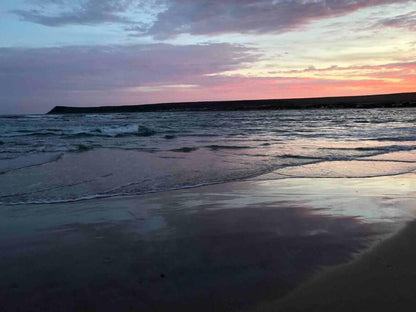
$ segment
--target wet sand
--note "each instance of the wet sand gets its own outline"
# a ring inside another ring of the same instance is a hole
[[[395,233],[414,216],[414,173],[400,176],[364,179],[298,179],[236,182],[183,190],[136,196],[101,199],[73,203],[23,206],[2,206],[0,212],[0,249],[2,256],[0,263],[0,311],[236,311],[284,298],[301,285],[329,267],[347,263],[370,246]],[[397,272],[393,263],[387,272]],[[303,308],[295,299],[295,308]],[[354,287],[352,279],[345,284]],[[381,266],[390,264],[390,257]],[[323,278],[335,273],[323,273]],[[374,265],[374,275],[379,272]]]

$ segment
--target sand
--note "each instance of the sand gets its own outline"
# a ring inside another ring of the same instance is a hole
[[[400,176],[364,179],[299,179],[235,182],[197,188],[137,196],[111,198],[61,204],[2,206],[0,210],[0,311],[240,311],[268,301],[260,310],[293,307],[310,311],[311,307],[306,303],[335,305],[337,312],[344,303],[359,304],[365,293],[374,295],[373,301],[379,300],[381,307],[396,294],[411,299],[412,287],[397,287],[412,284],[411,240],[402,239],[415,231],[413,225],[375,249],[380,256],[376,257],[371,253],[340,269],[325,269],[350,262],[368,248],[392,235],[414,217],[414,174]],[[347,291],[358,293],[347,301]],[[384,276],[392,281],[392,286],[384,282]],[[315,283],[323,286],[309,287]],[[376,285],[377,291],[369,291]]]
[[[280,300],[262,304],[249,311],[388,311],[413,311],[416,304],[415,288],[416,284],[416,272],[415,268],[416,258],[416,222],[413,221],[396,235],[376,246],[351,263],[327,270],[301,286],[297,290]]]

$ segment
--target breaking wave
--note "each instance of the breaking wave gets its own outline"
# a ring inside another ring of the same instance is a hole
[[[100,137],[117,137],[140,136],[145,137],[155,135],[157,132],[145,126],[133,124],[127,124],[129,125],[108,126],[91,130],[84,131],[80,131],[73,133],[67,135],[68,138],[91,137],[97,136]]]

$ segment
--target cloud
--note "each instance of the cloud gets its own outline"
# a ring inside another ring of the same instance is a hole
[[[89,47],[73,47],[26,49],[6,48],[0,49],[0,83],[1,105],[9,100],[17,102],[30,102],[39,101],[38,106],[46,105],[41,101],[55,101],[58,97],[62,102],[65,94],[67,104],[78,105],[81,94],[86,94],[93,99],[116,91],[125,92],[129,88],[145,87],[151,84],[171,86],[163,90],[170,90],[176,87],[184,89],[184,86],[194,85],[197,80],[205,76],[243,67],[248,63],[256,61],[256,57],[251,54],[252,50],[238,45],[222,44],[178,46],[166,44],[152,44],[148,45]],[[117,104],[122,104],[120,97]]]
[[[15,89],[19,92],[26,90],[32,92],[42,90],[42,88],[75,90],[98,90],[110,88],[131,87],[136,87],[149,82],[163,83],[217,73],[242,67],[244,63],[254,61],[255,57],[248,53],[253,50],[237,45],[223,44],[177,46],[166,44],[149,44],[149,45],[89,47],[73,47],[30,49],[0,49],[0,88],[3,94]],[[22,88],[25,82],[29,88]]]
[[[377,23],[376,26],[392,27],[399,28],[406,28],[412,31],[416,31],[416,11],[415,11],[405,14],[399,15],[395,17],[391,18],[384,19]]]
[[[232,0],[117,0],[32,0],[36,5],[29,8],[12,11],[26,21],[49,26],[61,26],[75,24],[91,25],[105,23],[115,23],[123,25],[126,32],[137,36],[150,35],[161,40],[185,33],[197,35],[213,35],[227,33],[244,33],[248,34],[265,33],[280,33],[294,30],[315,20],[344,15],[367,7],[390,4],[409,2],[410,0],[287,0],[248,0],[244,1]],[[389,22],[399,24],[399,20]]]
[[[298,75],[306,73],[322,73],[326,75],[332,72],[337,73],[342,73],[346,72],[355,73],[361,73],[372,74],[377,73],[381,76],[393,76],[408,74],[416,75],[416,61],[412,61],[410,62],[390,63],[378,65],[345,66],[343,67],[335,65],[323,68],[317,68],[313,66],[304,69],[296,70],[282,71],[278,71],[274,72],[275,74],[286,75],[291,75],[293,74]]]
[[[0,49],[0,112],[17,112],[19,106],[21,112],[45,112],[57,105],[89,106],[106,105],[139,104],[182,101],[302,97],[386,93],[413,91],[416,84],[416,62],[382,64],[374,66],[332,66],[323,68],[311,66],[301,70],[276,71],[272,77],[248,77],[223,74],[231,71],[250,67],[262,57],[257,55],[258,51],[239,45],[223,44],[194,45],[180,46],[166,44],[156,44],[125,46],[73,47],[27,49],[7,48]]]
[[[167,90],[162,89],[157,92],[142,92],[127,94],[123,95],[126,103],[137,103],[138,98],[143,103],[169,102],[192,101],[217,100],[258,99],[315,97],[330,96],[363,95],[368,94],[382,94],[400,92],[414,92],[414,86],[416,82],[415,76],[405,77],[398,83],[394,83],[374,78],[361,79],[357,80],[344,79],[333,80],[329,78],[323,78],[275,77],[264,78],[250,77],[233,77],[215,76],[198,80],[199,88],[184,90],[177,89]]]
[[[139,12],[148,12],[157,7],[158,0],[143,1],[141,0],[50,0],[43,1],[39,0],[32,0],[32,6],[27,9],[14,10],[11,12],[22,18],[23,20],[52,27],[68,25],[90,25],[106,23],[112,23],[132,25],[133,23],[137,27],[143,27],[145,22],[134,19],[132,14]]]
[[[392,63],[375,66],[355,66],[347,67],[333,66],[326,68],[308,68],[303,71],[298,71],[298,75],[289,76],[289,71],[277,77],[252,77],[215,75],[194,77],[190,80],[186,79],[181,80],[180,84],[195,84],[182,88],[173,88],[172,86],[149,82],[143,87],[129,90],[130,92],[123,95],[126,103],[137,103],[138,99],[143,103],[216,100],[257,99],[314,97],[354,95],[413,92],[416,84],[416,62],[407,63]],[[305,72],[312,76],[301,76]],[[314,71],[318,72],[318,75],[314,75]]]
[[[335,0],[250,0],[246,1],[226,0],[213,1],[207,0],[170,0],[168,9],[158,14],[157,20],[149,30],[148,33],[160,39],[165,39],[179,34],[186,33],[201,35],[213,35],[223,33],[280,33],[294,30],[312,21],[325,18],[344,15],[367,7],[404,2],[409,0],[351,0],[347,1]]]

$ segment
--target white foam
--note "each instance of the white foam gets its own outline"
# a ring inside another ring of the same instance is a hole
[[[45,164],[50,162],[55,161],[62,157],[63,153],[37,153],[39,154],[34,154],[22,156],[13,159],[9,159],[0,161],[0,173],[5,173],[9,171]]]
[[[277,175],[290,177],[327,178],[356,178],[375,177],[397,175],[411,172],[416,170],[416,163],[389,161],[373,161],[354,160],[350,161],[338,161],[322,162],[298,166],[288,167],[274,171],[271,175]]]

